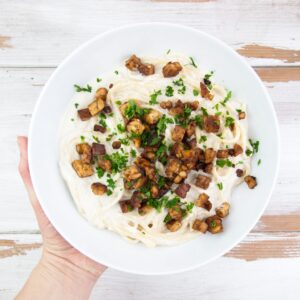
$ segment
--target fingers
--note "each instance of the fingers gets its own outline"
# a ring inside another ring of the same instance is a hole
[[[17,139],[19,147],[20,153],[19,172],[21,176],[30,198],[31,203],[35,209],[38,204],[38,201],[34,191],[30,174],[29,166],[28,161],[28,138],[23,136],[18,136]]]
[[[17,139],[20,151],[20,153],[19,172],[21,176],[28,193],[30,200],[35,212],[37,218],[40,225],[48,221],[42,209],[40,205],[36,195],[33,187],[31,178],[30,173],[28,161],[28,141],[27,137],[22,136],[18,136]]]

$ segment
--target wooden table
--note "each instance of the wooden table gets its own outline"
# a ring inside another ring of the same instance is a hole
[[[150,277],[130,275],[109,269],[97,284],[91,299],[268,299],[300,299],[300,150],[300,31],[300,1],[285,0],[277,1],[207,1],[203,0],[185,1],[176,0],[154,1],[128,1],[66,0],[36,1],[0,0],[0,137],[1,141],[0,174],[0,299],[10,299],[17,293],[41,255],[41,239],[33,213],[17,171],[18,155],[16,135],[27,133],[32,111],[38,96],[50,75],[65,56],[82,43],[96,35],[117,26],[144,21],[165,21],[188,25],[214,35],[224,41],[246,58],[260,76],[270,93],[279,119],[282,142],[282,157],[279,178],[270,203],[259,223],[241,243],[223,257],[197,270],[174,276]],[[48,174],[45,169],[45,181]]]

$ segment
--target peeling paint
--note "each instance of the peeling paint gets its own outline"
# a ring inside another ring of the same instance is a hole
[[[264,46],[256,44],[252,44],[248,45],[245,45],[241,48],[236,50],[238,53],[244,56],[251,58],[255,58],[274,59],[280,60],[284,62],[291,63],[300,62],[300,50],[287,49],[281,48],[276,48],[268,46]]]
[[[240,259],[247,261],[253,261],[262,259],[273,258],[279,258],[300,257],[300,240],[290,235],[286,237],[270,237],[270,239],[247,241],[241,243],[225,255],[225,257],[228,257]]]
[[[0,36],[0,48],[12,48],[12,47],[9,43],[9,42],[11,39],[11,37],[7,36]]]
[[[255,68],[255,70],[262,80],[266,82],[281,82],[296,81],[300,81],[300,67],[274,67],[270,68],[264,67],[262,68]]]
[[[40,243],[20,244],[19,244],[14,240],[0,240],[0,252],[0,259],[6,258],[18,255],[25,255],[27,251],[29,251],[40,248],[43,245]],[[1,248],[5,248],[3,249],[1,249]]]

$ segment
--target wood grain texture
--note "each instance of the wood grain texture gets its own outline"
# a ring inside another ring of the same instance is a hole
[[[90,299],[120,300],[131,300],[135,299],[152,300],[168,298],[179,300],[184,299],[208,299],[236,300],[245,299],[280,299],[298,299],[300,295],[300,287],[298,283],[298,277],[300,265],[299,233],[292,233],[288,235],[276,234],[267,235],[257,234],[248,236],[239,246],[235,248],[224,257],[222,257],[211,263],[195,270],[176,275],[160,276],[139,276],[123,273],[109,268],[97,283]],[[12,299],[20,289],[41,255],[41,248],[26,251],[26,255],[17,255],[0,259],[0,293],[1,299]],[[40,235],[21,234],[23,235],[0,235],[0,240],[17,240],[17,244],[37,244],[41,242]],[[253,251],[257,251],[259,259],[253,257]],[[270,258],[270,253],[274,253],[277,258]],[[267,246],[264,250],[262,242]],[[249,259],[245,261],[245,255]]]
[[[55,66],[74,49],[94,36],[119,26],[142,22],[170,22],[189,26],[206,32],[215,36],[236,49],[240,49],[244,46],[253,44],[265,46],[271,49],[287,49],[297,52],[300,48],[300,24],[298,15],[299,7],[299,1],[290,1],[288,6],[285,1],[278,0],[254,1],[236,1],[178,2],[154,2],[147,0],[134,1],[102,0],[88,0],[84,1],[78,0],[27,1],[11,0],[9,1],[1,1],[0,31],[2,36],[10,37],[9,45],[14,45],[10,48],[2,48],[0,52],[0,66],[16,67],[21,66]],[[245,52],[247,56],[254,55],[246,59],[253,65],[300,65],[300,62],[287,62],[286,57],[273,57],[269,55],[269,49],[261,48],[265,53]]]
[[[264,46],[255,44],[251,44],[249,45],[245,45],[239,49],[237,49],[237,52],[243,56],[252,58],[256,58],[273,59],[290,63],[300,62],[300,50],[289,49],[277,48],[268,46]]]
[[[265,82],[281,82],[296,81],[300,81],[300,68],[298,67],[292,68],[294,67],[273,67],[265,68],[267,67],[263,67],[261,68],[257,68],[255,69],[260,78]]]
[[[213,35],[222,40],[243,55],[255,69],[267,87],[275,107],[280,124],[282,151],[282,158],[278,181],[267,210],[251,233],[238,245],[223,257],[194,271],[178,275],[154,277],[130,275],[109,269],[95,287],[91,299],[124,300],[170,298],[174,300],[249,299],[300,299],[299,271],[300,267],[300,176],[299,171],[300,119],[300,24],[299,20],[300,2],[296,0],[235,1],[177,0],[66,0],[38,1],[0,0],[0,140],[5,147],[1,147],[0,164],[0,299],[13,299],[41,255],[41,237],[24,188],[17,172],[18,154],[15,136],[27,133],[32,111],[39,93],[56,66],[73,50],[84,42],[98,34],[123,25],[149,21],[170,22],[190,26]]]

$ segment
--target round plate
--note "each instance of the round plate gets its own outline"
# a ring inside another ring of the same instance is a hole
[[[253,227],[265,209],[276,181],[279,163],[279,131],[274,108],[265,88],[255,72],[237,53],[217,39],[202,32],[184,26],[162,23],[144,23],[119,28],[100,35],[81,46],[67,57],[51,76],[43,90],[36,105],[31,124],[29,140],[29,161],[32,180],[40,202],[46,214],[55,227],[66,240],[84,254],[97,261],[115,269],[138,274],[165,274],[176,273],[192,269],[218,258],[237,244]],[[249,136],[260,141],[260,150],[252,162],[252,174],[258,178],[258,186],[253,190],[249,190],[244,183],[233,191],[231,215],[224,220],[224,233],[216,235],[207,234],[179,246],[148,248],[141,244],[131,244],[116,234],[109,231],[96,229],[81,217],[61,176],[58,164],[58,129],[68,103],[74,93],[73,84],[86,82],[112,70],[132,54],[143,55],[160,55],[169,49],[184,53],[194,58],[200,67],[206,70],[215,70],[214,80],[233,91],[234,95],[246,102],[248,108]],[[256,165],[258,158],[262,161],[261,166]]]

